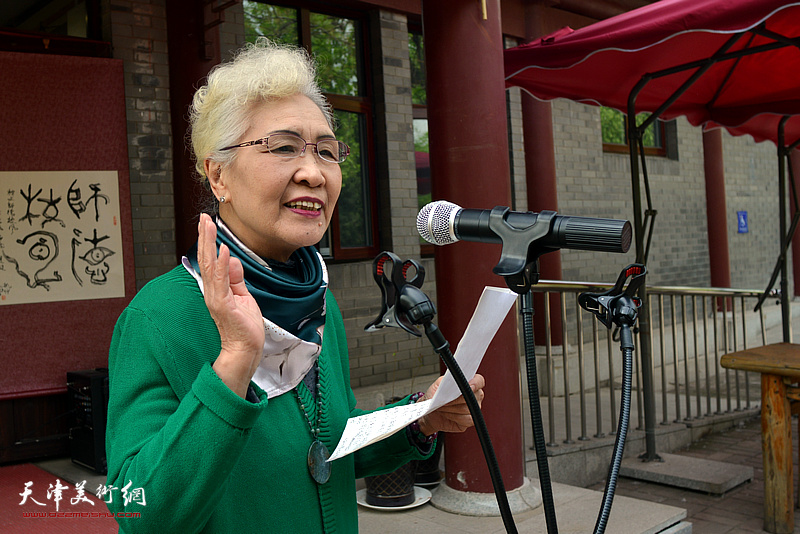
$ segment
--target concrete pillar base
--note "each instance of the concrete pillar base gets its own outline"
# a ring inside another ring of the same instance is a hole
[[[476,516],[501,516],[495,493],[486,493],[466,492],[452,489],[443,481],[433,493],[431,500],[433,506],[444,511],[463,515]],[[532,510],[542,505],[541,493],[538,487],[534,486],[527,477],[524,477],[522,487],[506,492],[511,512],[514,514]]]

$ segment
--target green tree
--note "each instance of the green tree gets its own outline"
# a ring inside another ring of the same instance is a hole
[[[359,52],[360,46],[359,26],[354,20],[315,13],[311,13],[311,33],[312,49],[317,65],[320,84],[323,90],[329,93],[352,96],[361,96],[361,71],[358,59],[362,56]]]
[[[412,87],[412,104],[427,105],[426,84],[426,72],[424,44],[422,33],[409,33],[409,48],[410,64]]]
[[[362,166],[362,149],[363,115],[355,113],[336,110],[336,116],[338,124],[337,135],[340,139],[345,139],[351,149],[350,156],[341,164],[342,176],[342,188],[337,207],[340,231],[340,242],[342,247],[354,247],[363,246],[371,242],[369,221],[371,216],[367,211],[367,194]]]
[[[625,116],[619,111],[615,109],[606,107],[601,107],[602,141],[607,144],[626,144],[625,123]]]
[[[298,14],[295,8],[283,7],[246,0],[243,2],[245,21],[245,37],[248,42],[254,42],[257,37],[263,36],[280,43],[297,45],[299,40],[298,27]]]

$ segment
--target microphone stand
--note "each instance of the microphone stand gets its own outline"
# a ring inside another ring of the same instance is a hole
[[[580,306],[596,315],[599,321],[608,328],[613,324],[620,328],[620,346],[623,356],[622,395],[620,411],[620,421],[606,483],[602,504],[595,527],[595,534],[602,534],[605,530],[610,513],[618,475],[622,460],[630,413],[633,366],[633,353],[635,346],[633,339],[633,331],[642,301],[635,295],[644,283],[647,270],[643,264],[632,264],[622,270],[614,287],[607,292],[594,294],[590,293],[582,293],[579,297]],[[631,279],[627,288],[623,288],[629,276]]]
[[[534,339],[532,285],[539,282],[538,258],[545,253],[557,250],[561,247],[614,252],[627,252],[627,247],[623,241],[610,248],[597,245],[597,238],[605,237],[605,232],[592,232],[563,230],[562,240],[552,240],[554,232],[559,233],[553,227],[555,212],[543,212],[529,225],[519,228],[508,223],[509,208],[497,206],[488,215],[487,227],[492,237],[491,242],[498,237],[502,245],[501,259],[493,269],[494,274],[504,277],[508,287],[521,296],[521,310],[524,332],[524,345],[533,436],[548,534],[557,534],[557,524],[539,398]],[[632,343],[629,339],[632,321],[622,328],[626,331],[622,349],[626,364],[632,358]],[[617,472],[612,467],[606,490],[606,498],[611,493],[612,499]],[[607,520],[611,502],[606,499],[601,516]],[[597,520],[596,533],[605,530],[605,521]],[[422,228],[418,217],[418,227],[422,236],[429,240]],[[637,265],[642,271],[639,282],[643,283],[644,265]],[[601,219],[596,219],[594,225],[600,224]],[[618,433],[618,445],[614,447],[619,449],[620,438]],[[630,266],[623,274],[630,271],[634,266]],[[621,276],[617,286],[625,279]],[[628,380],[628,396],[630,392],[630,384]],[[624,433],[620,441],[624,445]],[[454,230],[450,221],[449,230]],[[602,298],[611,298],[605,293]],[[591,236],[589,241],[582,239]]]
[[[535,261],[528,263],[520,273],[505,276],[506,281],[509,288],[521,295],[521,308],[520,312],[523,322],[524,345],[529,403],[532,431],[544,511],[548,534],[557,534],[558,529],[544,433],[537,375],[533,321],[534,310],[531,286],[539,282],[538,259],[538,254]]]
[[[528,380],[528,390],[534,446],[548,534],[557,534],[558,530],[543,427],[537,376],[533,322],[533,300],[531,288],[539,281],[538,259],[541,255],[559,248],[543,244],[551,234],[551,221],[556,212],[548,212],[546,216],[538,217],[532,225],[524,228],[516,228],[506,223],[509,208],[497,207],[490,212],[488,224],[490,230],[502,240],[502,250],[500,259],[493,269],[494,273],[504,278],[509,289],[522,296],[521,313],[523,319],[525,360]]]
[[[521,312],[523,323],[526,368],[534,445],[547,528],[548,533],[558,533],[552,487],[550,477],[539,396],[533,328],[533,317],[534,313],[532,291],[530,290],[522,295]]]

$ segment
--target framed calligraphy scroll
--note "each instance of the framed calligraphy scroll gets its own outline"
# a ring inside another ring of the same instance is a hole
[[[66,372],[108,366],[108,348],[116,319],[136,292],[130,170],[123,61],[116,59],[8,52],[0,53],[0,125],[0,148],[0,265],[0,369],[0,426],[16,399],[27,399],[18,406],[41,407],[32,398],[66,393]],[[25,413],[19,416],[36,423],[38,415]]]
[[[0,305],[113,298],[125,296],[117,171],[48,171],[44,172],[0,172]]]

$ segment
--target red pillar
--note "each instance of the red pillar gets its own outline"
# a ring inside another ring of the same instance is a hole
[[[486,0],[486,18],[480,2],[472,0],[423,0],[423,26],[426,50],[429,135],[434,198],[449,200],[465,208],[490,209],[495,206],[509,206],[511,198],[500,9],[500,0]],[[511,490],[522,487],[524,462],[521,423],[521,400],[519,386],[519,364],[515,318],[511,312],[488,349],[479,370],[488,380],[482,411],[487,423],[506,489]],[[505,281],[491,272],[501,253],[499,245],[461,242],[436,249],[438,325],[454,346],[463,333],[485,285],[505,287]],[[465,433],[447,435],[445,448],[446,484],[457,491],[492,493],[493,487],[476,432],[472,429]]]
[[[197,240],[197,208],[200,199],[205,198],[208,194],[195,176],[194,160],[186,144],[186,117],[196,89],[202,82],[212,67],[221,61],[219,50],[219,26],[203,31],[204,19],[204,6],[194,0],[172,0],[165,3],[168,36],[170,96],[173,148],[173,176],[175,219],[175,233],[177,262]],[[209,58],[200,51],[209,53]]]
[[[722,138],[721,128],[703,132],[703,146],[707,212],[711,283],[712,287],[731,287],[731,281],[727,226],[727,217]]]
[[[545,210],[558,211],[557,186],[553,133],[552,111],[550,102],[538,101],[525,91],[521,91],[522,99],[522,113],[526,174],[528,210],[538,212]],[[530,42],[548,33],[544,29],[546,7],[539,4],[528,4],[525,9],[526,27],[526,40]],[[561,255],[559,250],[543,255],[540,259],[540,279],[562,280]],[[544,294],[534,292],[534,339],[538,345],[545,345],[546,329],[544,307]],[[562,344],[561,304],[558,294],[552,294],[549,299],[550,309],[551,341],[554,346]]]

